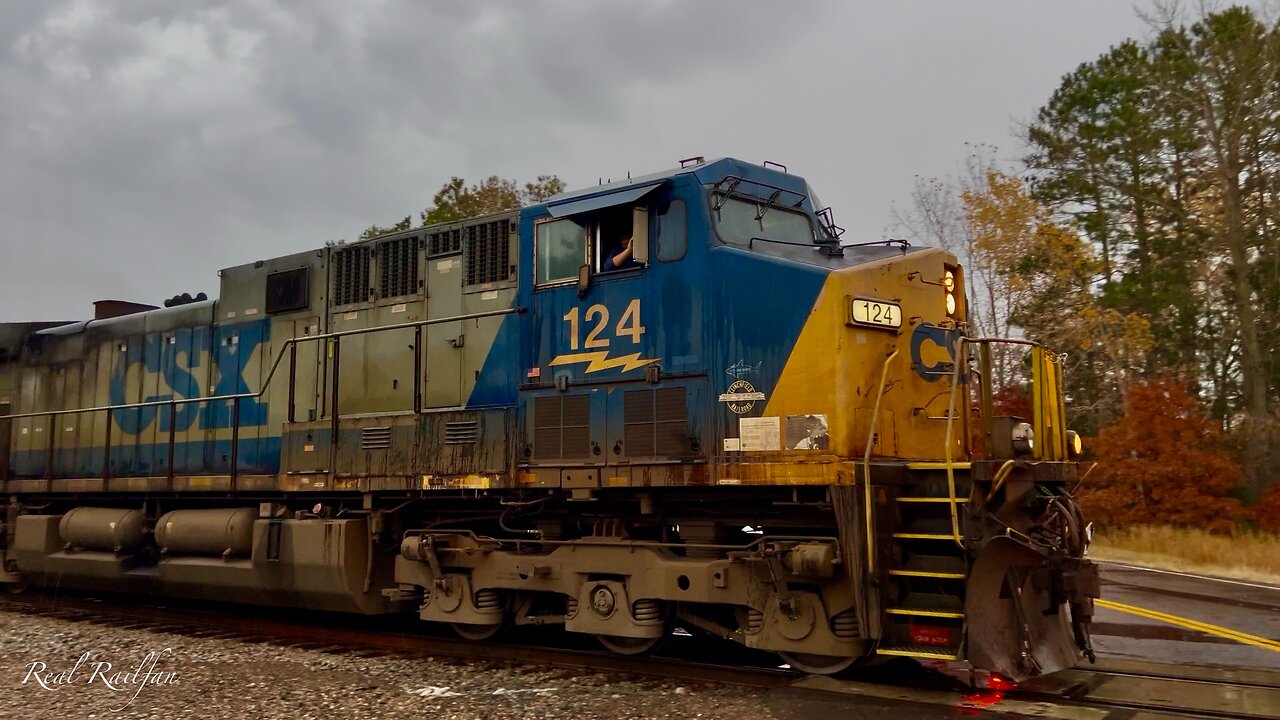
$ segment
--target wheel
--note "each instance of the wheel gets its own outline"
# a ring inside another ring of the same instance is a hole
[[[505,628],[505,623],[499,623],[490,625],[463,623],[449,623],[452,630],[462,638],[473,641],[481,641],[490,639],[500,633]]]
[[[779,652],[780,657],[794,669],[810,674],[821,675],[833,675],[841,672],[858,663],[862,658],[857,656],[851,657],[828,656],[803,653],[795,653]]]
[[[596,635],[597,640],[608,650],[623,655],[641,655],[651,652],[661,645],[670,635],[665,634],[654,638],[638,638],[604,635]]]
[[[29,583],[24,581],[4,583],[5,591],[11,595],[20,595],[26,593],[31,587]]]

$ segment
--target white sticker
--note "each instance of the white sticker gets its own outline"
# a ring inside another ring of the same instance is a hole
[[[225,314],[227,318],[233,318],[237,315],[235,311],[229,311]]]
[[[43,427],[41,426],[37,426],[34,431],[38,433],[43,431]]]
[[[498,291],[488,291],[481,293],[481,300],[487,301],[490,300],[494,300],[498,298]]]
[[[438,271],[443,274],[451,271],[454,265],[455,261],[453,260],[444,260],[439,262],[438,267]]]
[[[717,481],[717,485],[741,485],[741,480],[736,478],[722,478]]]
[[[780,451],[781,431],[780,417],[774,417],[742,418],[739,422],[740,448],[743,451]]]
[[[314,444],[305,444],[303,448],[304,453],[305,452],[313,452],[315,448]]]
[[[358,311],[354,311],[343,314],[343,320],[356,320],[358,317]]]
[[[245,317],[255,315],[258,313],[258,309],[254,308],[249,308],[244,311]]]
[[[798,450],[824,450],[829,448],[829,432],[826,414],[808,414],[806,415],[790,415],[786,417],[785,428],[785,445],[787,449]]]
[[[390,311],[392,313],[404,313],[407,309],[407,304],[397,304],[393,305]]]
[[[73,432],[74,430],[74,426],[66,426],[65,429],[66,432]]]
[[[25,435],[29,433],[29,428],[27,427],[22,427],[21,430],[21,435]]]
[[[725,452],[733,452],[740,451],[741,447],[740,438],[725,438],[723,441],[723,448]]]

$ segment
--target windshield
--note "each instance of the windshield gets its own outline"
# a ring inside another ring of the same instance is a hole
[[[738,197],[722,197],[719,209],[713,212],[718,233],[724,242],[745,245],[749,244],[752,238],[761,238],[772,241],[797,244],[811,244],[815,242],[813,227],[808,216],[804,213],[776,206],[768,206],[766,202],[749,200]]]

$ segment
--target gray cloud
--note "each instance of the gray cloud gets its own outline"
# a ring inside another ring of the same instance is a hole
[[[680,157],[697,154],[778,160],[807,176],[854,236],[879,237],[893,201],[905,199],[914,174],[945,174],[964,156],[964,141],[993,142],[1017,151],[1008,129],[1046,99],[1060,75],[1144,27],[1127,5],[1109,0],[1054,4],[1021,1],[857,3],[816,0],[790,3],[530,1],[480,3],[342,2],[275,3],[261,0],[197,3],[26,0],[0,6],[0,320],[83,317],[93,300],[107,297],[156,302],[179,291],[217,291],[216,268],[321,245],[420,210],[449,175],[529,178],[557,172],[573,186],[669,167]]]

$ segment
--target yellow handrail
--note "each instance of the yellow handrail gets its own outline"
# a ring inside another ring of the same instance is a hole
[[[869,423],[869,431],[864,454],[864,510],[866,526],[868,573],[873,572],[875,567],[874,556],[874,524],[873,501],[871,486],[870,457],[875,437],[881,401],[886,388],[887,375],[890,362],[898,355],[899,351],[896,347],[886,358],[882,367],[879,388]]]
[[[948,504],[950,512],[953,539],[960,548],[964,549],[962,537],[960,533],[958,512],[956,506],[955,467],[952,456],[952,437],[956,400],[959,390],[960,369],[963,363],[963,354],[965,338],[961,335],[956,344],[956,352],[954,357],[952,379],[946,425],[944,460],[948,486]]]

